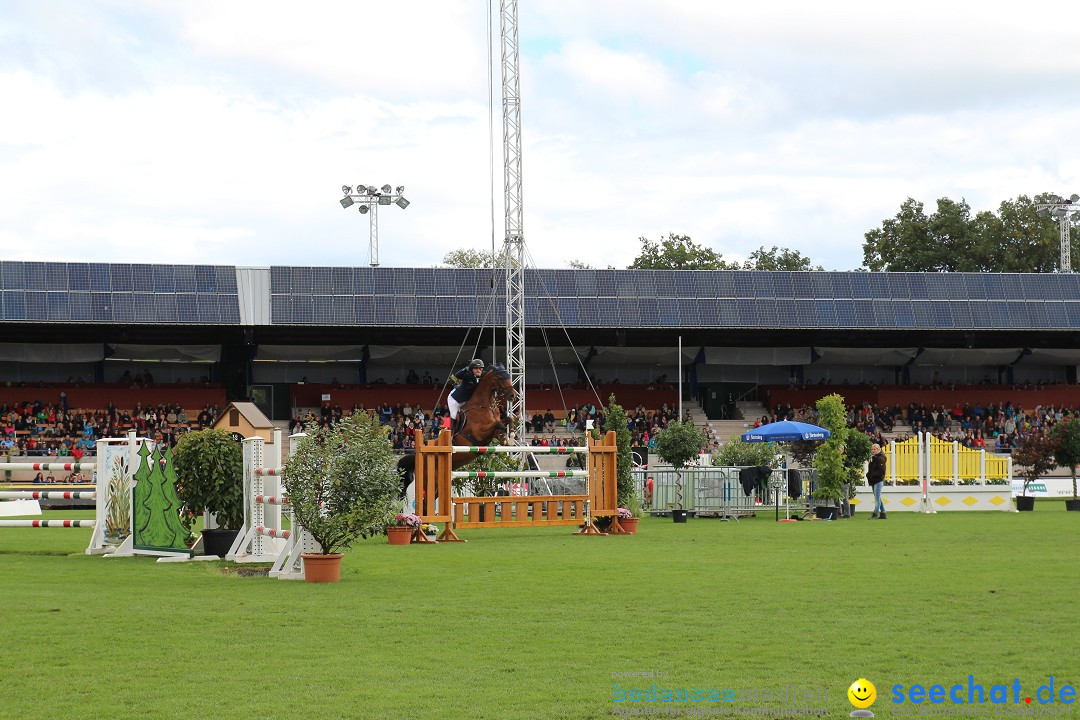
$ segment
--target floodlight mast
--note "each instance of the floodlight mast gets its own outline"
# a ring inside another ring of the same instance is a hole
[[[399,186],[393,190],[389,184],[385,184],[380,188],[361,184],[356,186],[355,192],[351,186],[343,185],[342,190],[345,196],[338,201],[346,209],[355,204],[359,205],[359,214],[369,214],[370,227],[369,234],[369,262],[372,267],[377,267],[379,263],[378,256],[378,206],[394,204],[405,210],[411,203],[403,197],[404,186]]]
[[[508,400],[507,410],[511,420],[508,430],[510,445],[524,444],[522,424],[525,412],[525,344],[524,340],[525,272],[525,259],[523,231],[521,138],[518,24],[517,0],[501,0],[501,55],[503,111],[505,236],[503,254],[506,282],[506,367],[517,391],[517,397]]]
[[[1057,218],[1059,223],[1060,252],[1059,273],[1069,273],[1073,272],[1071,260],[1071,248],[1070,231],[1072,215],[1080,216],[1080,195],[1074,193],[1068,199],[1052,194],[1046,197],[1044,201],[1036,204],[1037,214],[1041,216],[1048,216]]]

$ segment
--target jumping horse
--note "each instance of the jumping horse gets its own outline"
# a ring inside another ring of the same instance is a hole
[[[481,376],[471,397],[458,411],[464,414],[464,423],[458,422],[458,427],[453,430],[452,445],[482,446],[492,444],[493,440],[504,437],[507,428],[499,406],[499,399],[508,397],[516,398],[518,394],[507,371],[499,365],[490,368]],[[409,486],[414,482],[415,455],[405,455],[398,461],[398,469],[404,471],[402,483],[402,498],[406,495]],[[454,453],[452,457],[452,467],[457,468],[477,457],[477,453]]]

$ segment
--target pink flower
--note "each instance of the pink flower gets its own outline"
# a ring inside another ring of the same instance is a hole
[[[422,523],[422,519],[418,515],[409,513],[411,514],[398,514],[395,520],[395,524],[399,526],[416,527],[420,526]]]

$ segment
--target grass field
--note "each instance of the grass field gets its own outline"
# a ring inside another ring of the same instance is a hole
[[[636,537],[575,538],[567,528],[461,532],[470,543],[391,548],[382,537],[361,542],[346,555],[339,585],[315,585],[222,573],[223,563],[157,564],[150,558],[106,559],[82,555],[90,535],[86,529],[0,529],[0,592],[3,653],[0,663],[0,718],[429,718],[602,718],[619,708],[646,707],[692,716],[734,707],[784,707],[779,703],[747,699],[748,692],[796,687],[828,698],[799,706],[825,707],[835,716],[848,716],[847,687],[862,676],[877,684],[877,717],[894,712],[890,687],[978,682],[986,687],[1019,679],[1027,696],[1054,676],[1056,688],[1080,685],[1080,545],[1080,516],[1048,501],[1031,513],[892,514],[889,519],[774,524],[771,514],[735,524],[703,519],[677,526],[667,519],[644,519]],[[615,703],[612,688],[647,687],[655,681],[660,687],[733,689],[745,702]],[[613,678],[613,673],[652,670],[667,674],[661,679]],[[45,517],[90,517],[90,512],[68,512]]]

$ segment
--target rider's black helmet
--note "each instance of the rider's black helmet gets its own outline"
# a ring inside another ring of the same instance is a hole
[[[469,365],[469,369],[478,368],[483,369],[485,366],[482,360],[477,358],[471,361]]]

